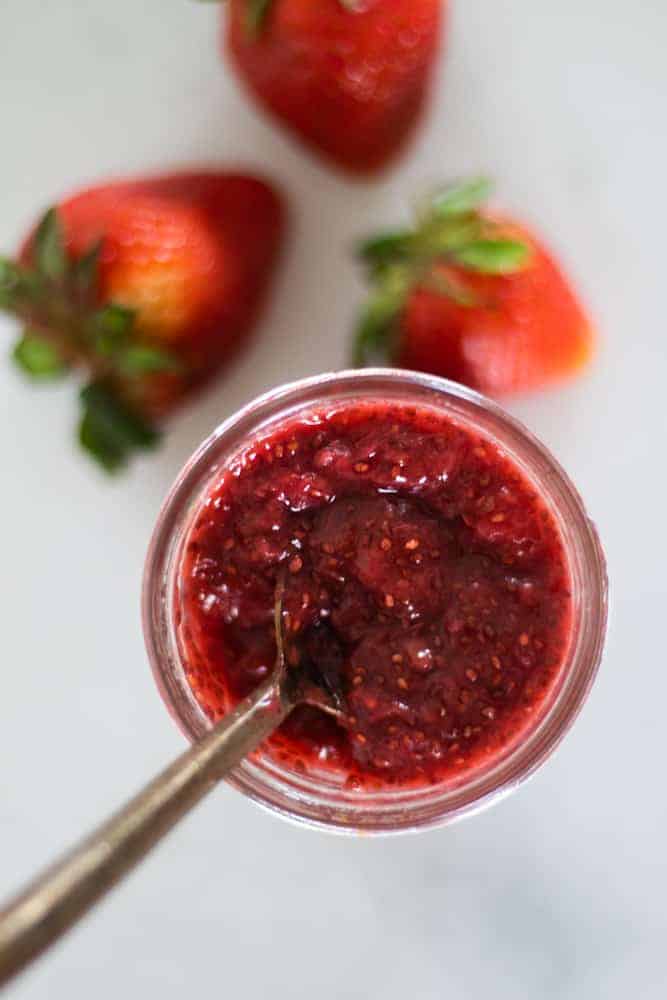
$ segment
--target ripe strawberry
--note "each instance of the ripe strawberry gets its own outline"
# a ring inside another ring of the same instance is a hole
[[[231,0],[226,36],[229,50],[242,79],[263,104],[308,144],[347,170],[362,173],[381,168],[401,150],[416,124],[426,99],[439,44],[440,26],[446,0]]]
[[[374,289],[357,330],[355,358],[360,365],[379,355],[402,367],[442,375],[493,396],[536,388],[577,371],[591,358],[594,337],[587,316],[556,262],[523,225],[492,215],[480,208],[491,187],[486,181],[477,180],[440,191],[420,212],[415,228],[392,232],[366,242],[360,252],[369,270]]]
[[[31,377],[44,378],[62,374],[71,366],[81,366],[92,380],[81,392],[82,414],[79,435],[82,445],[110,471],[124,464],[132,449],[154,446],[158,437],[155,423],[216,372],[240,346],[254,324],[268,289],[282,236],[283,210],[279,196],[260,180],[240,175],[200,171],[112,183],[80,192],[49,211],[26,241],[17,261],[0,258],[0,307],[16,315],[26,328],[14,351],[14,359]]]

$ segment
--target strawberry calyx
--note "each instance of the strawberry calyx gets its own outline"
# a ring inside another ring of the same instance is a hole
[[[417,208],[414,226],[386,232],[364,241],[359,248],[359,257],[365,266],[372,291],[362,311],[354,336],[353,359],[356,366],[361,367],[379,359],[395,361],[399,355],[401,315],[412,292],[419,288],[447,297],[463,307],[472,308],[480,304],[477,294],[465,278],[465,272],[495,276],[507,275],[522,270],[530,259],[531,250],[528,244],[509,235],[506,227],[481,213],[481,207],[491,192],[492,184],[484,177],[449,185],[438,191]]]
[[[247,33],[251,38],[257,38],[265,27],[273,5],[275,0],[245,0],[245,25]],[[337,0],[338,5],[349,13],[354,13],[359,12],[359,0]],[[219,2],[219,0],[214,0],[214,2]]]
[[[0,308],[21,320],[23,331],[12,352],[12,358],[25,375],[34,380],[43,381],[60,377],[76,366],[83,366],[91,374],[91,381],[81,392],[80,444],[107,470],[113,471],[124,465],[132,451],[154,446],[160,434],[141,414],[142,390],[146,378],[153,375],[180,372],[180,362],[171,353],[140,338],[135,329],[136,312],[112,302],[99,304],[99,263],[101,242],[97,242],[78,258],[67,253],[62,223],[57,210],[50,208],[38,225],[32,243],[29,264],[0,256]]]

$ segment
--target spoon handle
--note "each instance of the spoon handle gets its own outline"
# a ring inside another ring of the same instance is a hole
[[[36,879],[0,910],[0,987],[59,938],[147,854],[180,819],[185,815],[248,753],[259,745],[287,716],[293,706],[283,693],[274,676],[226,717],[199,742],[186,751],[105,823]]]

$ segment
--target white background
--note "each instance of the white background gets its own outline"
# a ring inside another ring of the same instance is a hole
[[[527,787],[494,810],[453,828],[406,839],[347,840],[297,829],[264,814],[227,787],[217,790],[145,865],[58,948],[12,988],[17,1000],[107,1000],[220,995],[251,1000],[388,1000],[392,999],[661,1000],[665,997],[666,873],[665,736],[667,721],[665,511],[667,331],[665,327],[667,6],[663,0],[460,0],[453,13],[448,53],[428,121],[412,154],[398,170],[371,185],[351,184],[309,160],[255,113],[218,57],[219,10],[181,0],[2,0],[0,35],[0,247],[12,248],[37,212],[67,190],[107,175],[186,164],[245,164],[270,171],[291,199],[292,235],[275,297],[253,346],[211,393],[178,419],[163,450],[111,483],[78,455],[69,441],[76,413],[73,386],[31,390],[6,362],[0,368],[2,511],[0,763],[0,893],[5,895],[137,788],[183,746],[153,687],[139,630],[139,584],[145,548],[162,496],[189,453],[220,419],[257,393],[283,380],[345,364],[347,332],[362,290],[348,249],[358,235],[401,219],[414,193],[438,179],[483,170],[497,177],[499,202],[540,227],[577,279],[601,332],[601,351],[589,378],[510,405],[554,450],[583,491],[607,547],[614,594],[614,616],[604,665],[590,702],[560,752]],[[2,319],[0,335],[8,347],[15,329]]]

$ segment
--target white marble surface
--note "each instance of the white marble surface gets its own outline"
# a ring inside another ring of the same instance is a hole
[[[110,484],[68,447],[75,406],[71,387],[29,392],[6,362],[0,369],[2,484],[2,696],[0,700],[0,894],[6,894],[121,800],[183,746],[152,687],[137,616],[140,573],[146,543],[162,496],[187,455],[219,418],[276,381],[344,364],[345,334],[361,290],[346,248],[356,235],[401,215],[411,194],[427,181],[481,169],[498,177],[500,200],[541,227],[577,276],[602,332],[602,352],[590,376],[565,390],[516,402],[511,408],[550,444],[578,483],[599,523],[610,559],[615,613],[604,666],[592,698],[561,751],[528,786],[493,811],[451,829],[404,840],[347,841],[294,828],[266,815],[225,787],[211,797],[145,866],[60,947],[12,988],[17,1000],[73,1000],[223,995],[250,1000],[399,1000],[404,999],[663,1000],[666,988],[665,731],[667,715],[665,541],[665,233],[667,10],[664,0],[542,0],[460,0],[454,12],[448,57],[430,118],[410,159],[375,186],[350,185],[305,158],[255,114],[217,58],[218,10],[178,0],[3,1],[0,37],[2,125],[0,247],[12,247],[38,208],[77,184],[109,174],[203,161],[242,162],[270,169],[293,199],[291,249],[270,311],[254,346],[223,382],[179,421],[162,452]],[[13,326],[1,320],[0,335],[8,344]]]

